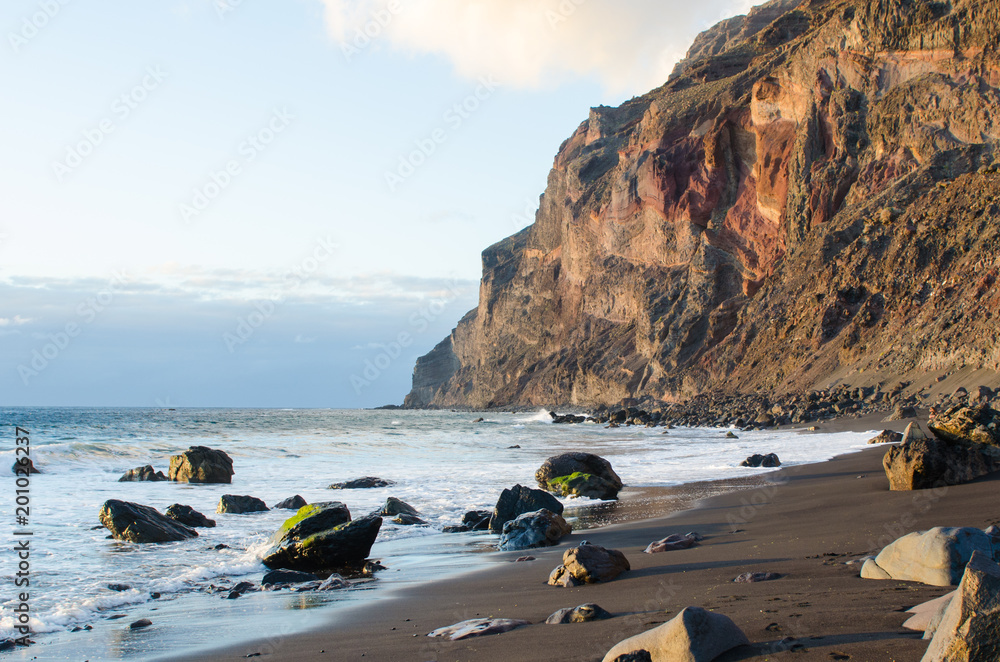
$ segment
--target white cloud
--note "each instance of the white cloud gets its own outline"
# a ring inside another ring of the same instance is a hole
[[[370,48],[385,44],[415,54],[435,54],[447,57],[459,74],[471,78],[492,75],[510,86],[535,87],[575,76],[596,76],[610,93],[641,94],[664,83],[675,62],[684,54],[697,33],[725,17],[746,12],[755,2],[744,0],[667,1],[663,0],[397,0],[400,8],[395,14],[387,10],[387,0],[323,0],[330,35],[345,48],[359,45]],[[368,46],[362,33],[367,29],[374,37]]]
[[[8,318],[0,317],[0,327],[15,326],[19,326],[31,322],[33,318],[25,318],[19,315],[16,315],[12,318]]]

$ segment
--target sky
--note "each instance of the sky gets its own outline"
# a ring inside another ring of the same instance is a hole
[[[5,0],[0,9],[0,87],[6,94],[0,109],[0,406],[106,406],[367,407],[403,402],[416,358],[436,345],[477,301],[481,250],[531,223],[555,153],[595,105],[616,105],[660,85],[698,32],[755,4],[738,0],[290,0]]]

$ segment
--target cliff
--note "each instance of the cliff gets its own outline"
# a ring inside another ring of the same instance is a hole
[[[664,86],[615,108],[598,107],[559,149],[533,225],[484,251],[480,303],[416,368],[407,406],[593,405],[646,395],[671,401],[704,392],[791,392],[845,379],[858,386],[892,378],[917,379],[935,371],[997,370],[1000,250],[1000,56],[1000,0],[877,0],[777,0],[702,33]]]

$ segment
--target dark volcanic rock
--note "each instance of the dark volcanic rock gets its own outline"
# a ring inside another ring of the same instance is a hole
[[[157,471],[150,465],[145,466],[129,470],[123,476],[119,478],[119,482],[150,482],[167,481],[168,479],[161,471]]]
[[[508,551],[542,547],[554,546],[565,536],[572,532],[570,525],[559,515],[547,510],[543,509],[535,512],[524,513],[504,524],[503,531],[497,547],[501,551]]]
[[[279,502],[273,506],[273,509],[287,509],[298,510],[304,506],[308,505],[304,498],[298,495],[295,495]]]
[[[427,522],[415,515],[404,513],[398,513],[391,521],[396,524],[403,525],[427,525]]]
[[[562,514],[564,507],[557,499],[547,492],[529,488],[516,484],[513,488],[503,490],[493,511],[489,524],[489,530],[494,533],[502,533],[504,524],[522,514],[545,509],[560,515]]]
[[[175,504],[171,504],[165,511],[166,516],[177,521],[186,526],[191,527],[203,527],[210,528],[216,526],[216,522],[187,505]]]
[[[153,507],[117,500],[108,500],[103,505],[100,512],[101,523],[109,530],[115,539],[138,543],[156,543],[177,541],[199,536],[197,532],[160,513]]]
[[[168,476],[171,481],[194,483],[230,483],[234,473],[232,460],[225,452],[201,446],[193,446],[179,455],[171,456]]]
[[[535,479],[540,487],[564,496],[575,495],[601,499],[616,499],[623,485],[621,480],[607,460],[594,454],[579,452],[571,452],[548,458],[535,473]]]
[[[272,570],[265,573],[261,581],[261,586],[270,585],[295,584],[316,581],[321,578],[311,573],[282,569]]]
[[[382,516],[389,517],[401,514],[414,515],[412,516],[420,515],[416,509],[395,497],[389,497],[381,509],[377,514]]]
[[[782,466],[777,455],[773,453],[770,453],[766,455],[755,454],[749,457],[741,463],[741,466],[748,467],[763,467],[772,468]]]
[[[382,523],[382,517],[372,516],[352,521],[347,507],[337,501],[307,505],[291,518],[271,537],[269,550],[265,552],[263,562],[270,568],[281,568],[311,572],[318,571],[337,570],[349,565],[362,563],[366,559],[375,540]]]
[[[380,488],[395,485],[395,482],[376,477],[364,477],[341,483],[335,483],[330,485],[327,489],[365,489]]]
[[[259,512],[267,512],[269,509],[263,501],[255,497],[247,495],[223,495],[220,499],[216,512],[219,513],[239,514]]]

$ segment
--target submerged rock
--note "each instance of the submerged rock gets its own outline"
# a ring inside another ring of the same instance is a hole
[[[571,533],[572,529],[563,517],[545,509],[523,514],[505,524],[498,545],[498,550],[503,551],[519,550],[539,547],[554,546],[565,536]]]
[[[697,607],[687,607],[667,623],[624,640],[613,647],[604,658],[604,662],[612,662],[626,655],[647,652],[651,660],[664,661],[710,662],[729,650],[749,643],[747,637],[733,621],[726,616]]]
[[[240,514],[269,511],[269,509],[263,501],[255,497],[247,495],[223,495],[217,507],[216,513]]]
[[[364,477],[344,482],[331,484],[327,489],[369,489],[387,487],[396,484],[392,481],[376,477]]]
[[[232,460],[225,452],[201,446],[194,446],[178,455],[171,456],[168,476],[171,481],[194,483],[230,483],[234,473]]]
[[[547,492],[529,488],[517,484],[513,488],[503,490],[497,502],[489,522],[489,530],[494,533],[502,533],[504,524],[525,513],[545,509],[561,516],[564,507],[556,498]]]
[[[266,572],[261,581],[262,586],[268,585],[297,584],[308,582],[317,581],[320,579],[317,575],[311,573],[284,569],[277,569]]]
[[[150,464],[142,467],[132,469],[126,472],[123,476],[119,478],[119,482],[151,482],[168,481],[168,478],[160,471],[156,471]]]
[[[773,453],[769,453],[765,455],[755,454],[750,456],[741,463],[740,466],[747,467],[762,467],[769,468],[780,467],[781,463],[777,455]]]
[[[108,500],[103,505],[100,512],[100,521],[111,533],[115,539],[137,543],[157,543],[178,541],[198,536],[197,532],[162,514],[154,508],[134,503],[117,500]]]
[[[166,516],[181,523],[186,526],[211,528],[216,526],[216,522],[189,506],[178,504],[171,504],[165,511]]]
[[[420,513],[413,507],[395,497],[389,497],[383,506],[377,514],[386,517],[390,517],[401,514],[416,516]]]
[[[427,522],[417,516],[406,513],[400,513],[394,517],[391,521],[396,524],[403,525],[422,525],[426,526]]]
[[[535,478],[540,488],[565,496],[578,496],[606,500],[615,498],[624,485],[607,460],[596,455],[582,452],[570,452],[548,458],[535,473]]]

